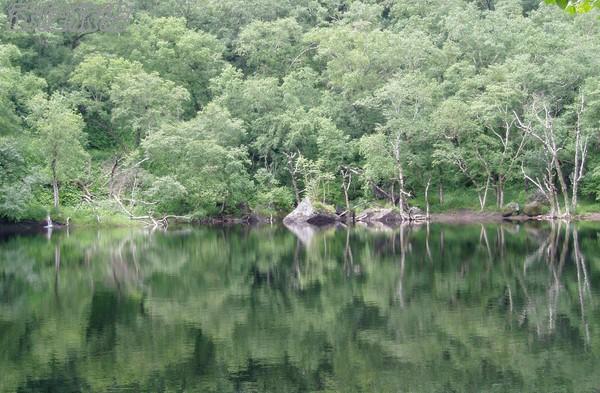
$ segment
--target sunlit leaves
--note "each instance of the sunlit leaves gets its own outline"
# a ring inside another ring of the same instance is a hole
[[[600,0],[543,0],[548,4],[556,5],[570,13],[586,13],[591,11],[595,8],[600,8]]]

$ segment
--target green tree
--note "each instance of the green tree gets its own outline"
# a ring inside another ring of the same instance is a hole
[[[32,178],[26,157],[23,153],[23,148],[14,138],[0,137],[0,217],[7,218],[11,220],[17,220],[21,219],[30,205],[32,198]]]
[[[248,205],[249,195],[254,186],[246,168],[248,164],[248,154],[245,147],[235,145],[244,134],[244,130],[240,122],[230,117],[227,111],[211,104],[195,118],[185,122],[179,122],[171,124],[165,123],[143,141],[142,148],[148,159],[148,169],[156,176],[173,176],[175,180],[183,186],[186,204],[199,214],[226,213],[228,208],[234,209],[242,205]]]
[[[76,99],[86,122],[86,130],[89,136],[89,142],[91,147],[102,149],[116,147],[120,150],[124,150],[128,139],[119,128],[113,124],[112,113],[114,104],[111,100],[111,90],[113,85],[120,76],[143,73],[143,67],[141,63],[129,61],[121,58],[97,54],[92,54],[85,57],[77,66],[71,76],[70,81],[79,91]]]
[[[301,48],[302,38],[302,28],[293,18],[286,18],[267,22],[255,21],[246,26],[240,33],[236,48],[237,54],[244,58],[250,72],[270,75],[283,76],[296,64],[302,64],[300,57],[303,53]]]
[[[436,82],[431,80],[421,73],[411,73],[397,76],[376,92],[374,98],[365,101],[365,105],[373,105],[380,110],[387,121],[378,128],[385,136],[385,144],[384,151],[387,150],[394,167],[393,175],[386,179],[391,183],[390,198],[395,204],[396,196],[402,213],[407,210],[407,198],[411,196],[407,186],[408,168],[414,168],[418,155],[429,153],[420,149],[421,139],[427,139],[428,129],[431,114],[435,106],[439,88]],[[370,145],[374,142],[369,139],[365,139]]]
[[[256,193],[255,203],[257,210],[261,213],[268,213],[271,222],[273,219],[273,214],[280,211],[285,211],[290,209],[294,198],[289,188],[280,185],[279,181],[275,177],[267,168],[259,168],[254,176],[256,187],[257,188]]]
[[[600,8],[600,1],[596,0],[544,0],[547,4],[551,4],[556,5],[570,13],[586,13],[591,11],[595,8]]]
[[[53,203],[55,208],[59,208],[59,188],[61,184],[80,178],[89,158],[84,148],[85,144],[85,135],[83,131],[84,123],[82,117],[72,108],[64,95],[57,93],[48,98],[41,95],[35,96],[30,103],[31,112],[29,119],[39,138],[40,155],[50,176],[53,193]]]
[[[40,93],[46,86],[45,80],[30,73],[23,73],[19,67],[19,63],[23,56],[21,51],[15,45],[0,45],[0,135],[4,135],[16,133],[22,130],[23,125],[22,118],[26,111],[26,104],[33,96]]]
[[[185,88],[190,94],[190,100],[185,103],[188,115],[192,115],[206,104],[211,99],[208,88],[209,80],[219,75],[224,63],[222,56],[225,49],[223,44],[212,35],[200,30],[193,30],[186,27],[185,19],[172,17],[154,18],[146,14],[140,14],[129,28],[126,33],[119,35],[117,39],[109,39],[105,36],[96,36],[80,50],[84,53],[99,51],[115,54],[130,61],[142,63],[146,71],[158,73],[161,77]]]
[[[163,122],[175,121],[182,118],[184,110],[184,105],[189,99],[189,94],[187,90],[170,81],[162,79],[157,73],[130,72],[119,74],[115,79],[110,90],[110,99],[113,105],[112,113],[112,120],[122,131],[130,145],[137,147],[145,136],[158,129]]]

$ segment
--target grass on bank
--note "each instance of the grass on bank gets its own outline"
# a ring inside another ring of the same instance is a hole
[[[475,211],[481,211],[477,193],[473,190],[457,190],[455,191],[449,191],[444,193],[444,203],[440,204],[438,193],[429,196],[430,210],[431,213],[441,213],[464,210]],[[504,206],[514,201],[522,207],[529,202],[530,196],[526,191],[514,189],[506,189],[504,197]],[[600,212],[600,202],[587,198],[579,198],[576,213],[581,214]],[[496,202],[494,190],[490,190],[487,197],[486,204],[483,211],[490,212],[498,212],[502,210],[496,206]],[[426,205],[424,196],[420,195],[410,201],[411,205],[416,206],[424,210]]]
[[[64,224],[68,221],[70,225],[98,227],[133,226],[141,226],[141,222],[129,219],[129,217],[122,213],[111,209],[101,209],[97,208],[65,206],[58,209],[53,208],[49,209],[36,204],[29,207],[22,212],[18,220],[8,220],[16,222],[44,222],[49,214],[52,220],[57,223]]]
[[[44,222],[49,211],[53,221],[60,223],[66,223],[68,218],[71,225],[90,227],[122,227],[143,225],[141,221],[132,220],[120,210],[115,202],[107,200],[101,200],[93,205],[80,203],[82,196],[68,189],[60,195],[65,205],[58,209],[48,209],[52,202],[48,194],[44,194],[42,198],[38,195],[35,202],[28,207],[19,217],[18,222]],[[440,204],[439,193],[433,187],[429,194],[430,214],[466,211],[480,212],[480,207],[477,192],[469,189],[444,191],[444,203]],[[353,207],[357,213],[371,207],[394,208],[387,200],[358,199],[351,202]],[[509,188],[505,192],[504,204],[516,202],[523,207],[529,200],[529,194],[522,190]],[[600,203],[592,199],[580,198],[576,214],[586,214],[600,212]],[[280,219],[290,212],[292,207],[285,211],[278,211],[274,209],[268,209],[256,210],[255,213],[267,217],[271,216],[275,219]],[[488,194],[484,212],[497,212],[501,210],[496,206],[495,191],[491,189]],[[319,201],[313,201],[314,209],[330,213],[335,213],[336,207]],[[410,205],[418,207],[425,211],[426,205],[424,195],[420,194],[409,200]],[[343,203],[336,206],[343,208]]]

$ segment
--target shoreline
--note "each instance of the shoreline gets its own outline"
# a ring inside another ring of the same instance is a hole
[[[477,224],[509,222],[564,221],[596,222],[600,220],[600,212],[579,214],[569,218],[551,218],[544,216],[530,216],[524,215],[504,216],[499,212],[483,212],[465,209],[438,213],[431,213],[429,219],[413,221],[408,223],[422,224],[426,223],[459,224]],[[242,225],[251,226],[265,224],[283,224],[283,218],[278,216],[271,221],[267,217],[255,216],[240,216],[216,217],[186,222],[184,224],[195,226]],[[14,222],[0,221],[0,237],[6,234],[31,233],[42,232],[46,229],[46,221],[26,221]],[[144,227],[142,222],[132,220],[126,223],[121,221],[98,224],[81,223],[73,222],[69,225],[55,221],[52,229],[77,228],[101,228]],[[402,222],[372,221],[384,224],[398,225]],[[174,220],[171,225],[178,225],[184,223]],[[370,223],[356,220],[354,224],[365,223]],[[346,222],[346,224],[353,224],[352,222]]]
[[[460,224],[493,223],[512,221],[516,222],[539,221],[553,221],[559,219],[553,219],[543,216],[530,216],[524,215],[504,216],[499,212],[483,212],[467,210],[459,210],[457,211],[451,211],[447,212],[430,214],[429,222],[436,223]],[[577,216],[570,219],[573,220],[577,220]]]
[[[600,221],[600,212],[596,213],[586,213],[580,214],[567,218],[552,218],[543,215],[537,216],[518,215],[510,216],[504,216],[499,212],[481,212],[466,210],[431,214],[429,221],[439,223],[483,223],[506,222],[522,222],[545,221],[549,222],[556,221],[576,221],[591,222]]]

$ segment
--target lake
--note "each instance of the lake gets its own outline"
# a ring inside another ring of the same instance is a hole
[[[492,392],[599,392],[600,384],[600,224],[533,223],[507,224],[441,225],[392,228],[341,228],[318,231],[303,229],[292,231],[280,226],[171,228],[166,232],[135,229],[92,230],[80,229],[63,230],[50,234],[5,236],[0,241],[0,392]]]

